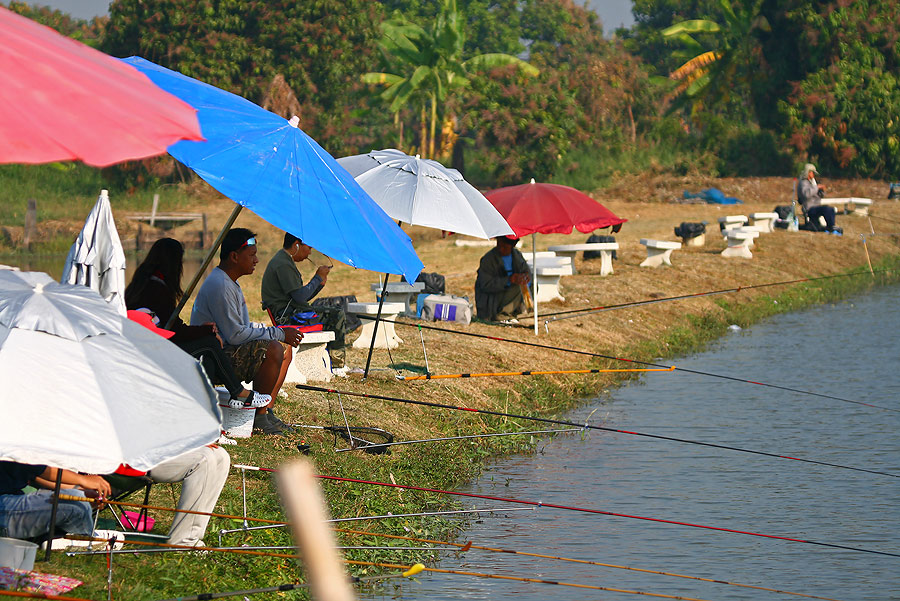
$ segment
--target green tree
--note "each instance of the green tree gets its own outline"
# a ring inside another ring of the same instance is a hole
[[[48,6],[38,6],[18,0],[12,0],[7,7],[12,11],[51,28],[67,36],[93,47],[98,46],[107,18],[103,17],[96,17],[89,21],[75,18],[59,10],[53,9]]]
[[[515,65],[527,74],[536,75],[537,69],[516,57],[501,53],[490,53],[464,58],[466,35],[466,21],[454,0],[442,0],[440,11],[427,28],[414,23],[399,15],[382,23],[382,39],[380,43],[387,70],[382,72],[370,72],[363,75],[363,82],[385,86],[381,98],[390,104],[390,111],[397,115],[405,106],[416,105],[419,109],[421,127],[419,147],[423,156],[434,157],[438,120],[448,96],[462,95],[470,85],[472,72],[502,65]]]

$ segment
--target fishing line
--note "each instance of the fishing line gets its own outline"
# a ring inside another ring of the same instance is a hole
[[[524,376],[547,375],[576,374],[616,373],[625,372],[662,372],[675,370],[676,366],[671,366],[666,368],[645,368],[623,369],[590,369],[541,371],[537,370],[510,372],[468,373],[446,374],[429,374],[417,376],[409,376],[395,375],[396,380],[404,381],[440,379],[487,377]]]
[[[418,324],[413,324],[389,320],[382,321],[391,321],[396,325],[429,329],[453,334],[516,344],[538,348],[618,361],[659,368],[672,369],[687,373],[773,388],[790,392],[856,404],[889,411],[900,412],[900,410],[888,407],[851,399],[784,386],[714,373],[625,358],[568,348],[493,336]]]
[[[562,505],[537,501],[525,500],[473,493],[469,493],[373,481],[324,475],[315,475],[321,479],[382,486],[457,496],[461,496],[550,508],[648,521],[744,535],[822,546],[860,552],[896,557],[900,557],[900,553],[895,553],[803,539],[778,535],[767,534],[666,519],[634,515],[589,508]]]
[[[747,285],[724,289],[639,301],[603,306],[567,310],[544,314],[541,318],[553,318],[546,321],[554,321],[570,318],[561,316],[579,313],[584,315],[611,310],[693,298],[739,292],[746,290],[793,284],[828,279],[869,275],[865,272],[854,272],[852,273],[838,274],[805,278],[752,285]],[[880,273],[896,271],[892,269],[881,269],[874,273]]]
[[[473,549],[491,552],[512,554],[568,562],[647,573],[733,586],[761,590],[778,593],[825,600],[826,601],[838,601],[831,598],[746,584],[736,583],[727,581],[649,569],[632,567],[587,560],[554,556],[543,554],[498,548],[475,545],[470,541],[466,543],[458,543],[421,538],[387,534],[349,529],[335,528],[335,530],[342,533],[427,543],[456,547],[462,552]]]
[[[521,435],[528,435],[554,433],[566,433],[583,432],[583,428],[570,428],[568,429],[558,429],[527,431],[496,433],[491,434],[469,435],[413,440],[401,441],[379,444],[374,444],[363,447],[357,447],[357,449],[339,449],[335,452],[342,452],[352,450],[363,450],[370,448],[388,447],[393,446],[457,440],[473,439],[493,437],[499,437]]]
[[[572,421],[547,418],[457,406],[440,403],[398,398],[388,396],[344,391],[340,391],[340,394],[387,401],[418,405],[504,417],[529,420],[567,426],[605,431],[709,447],[807,463],[898,478],[900,475],[881,471],[855,467],[815,460],[795,457],[713,443],[640,432],[631,431],[587,424],[582,425]],[[295,386],[300,389],[328,393],[339,393],[336,390],[301,384]]]

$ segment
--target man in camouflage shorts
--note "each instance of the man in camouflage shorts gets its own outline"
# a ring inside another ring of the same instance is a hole
[[[304,335],[293,328],[282,328],[250,322],[244,295],[237,281],[241,276],[252,274],[258,261],[255,233],[245,228],[233,228],[227,233],[222,242],[219,265],[208,276],[198,292],[191,315],[191,324],[214,322],[224,344],[224,350],[231,360],[236,375],[246,382],[252,381],[254,390],[271,396],[272,400],[267,406],[257,409],[253,427],[267,434],[282,435],[291,429],[275,415],[273,408],[274,402],[283,383],[290,363],[290,353],[285,353],[282,342],[296,348]]]

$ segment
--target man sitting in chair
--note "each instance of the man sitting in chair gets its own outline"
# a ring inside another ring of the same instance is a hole
[[[311,301],[325,286],[331,266],[319,266],[310,281],[304,285],[302,276],[296,264],[308,259],[312,249],[300,239],[289,233],[285,233],[283,247],[270,259],[263,276],[261,286],[261,296],[263,307],[271,312],[276,322],[283,325],[305,325],[302,316],[294,317],[300,314],[315,313],[324,330],[333,331],[334,339],[327,346],[333,368],[342,368],[345,364],[345,336],[347,332],[346,316],[342,308],[332,307],[311,306]]]
[[[821,198],[824,197],[825,187],[817,184],[815,177],[818,173],[813,164],[806,164],[801,175],[797,190],[798,198],[807,221],[807,229],[814,231],[823,231],[818,221],[821,216],[825,221],[824,231],[838,235],[842,235],[842,230],[835,227],[835,210],[832,206],[821,205]]]
[[[496,239],[496,246],[482,257],[477,273],[475,288],[476,311],[478,318],[490,321],[502,321],[506,323],[517,323],[516,317],[523,312],[525,305],[523,290],[530,280],[530,270],[522,254],[515,248],[519,239],[512,236],[503,236]]]
[[[0,535],[21,539],[36,539],[48,533],[52,507],[52,491],[55,487],[58,469],[44,465],[32,465],[0,460]],[[89,535],[93,534],[93,524],[91,506],[88,502],[59,500],[55,525],[62,533]],[[67,470],[62,470],[62,490],[66,495],[85,497],[85,490],[95,491],[104,497],[109,496],[111,487],[101,476],[80,474]],[[29,485],[42,489],[26,494],[22,490]]]

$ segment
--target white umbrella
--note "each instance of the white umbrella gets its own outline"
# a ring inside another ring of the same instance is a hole
[[[120,315],[93,291],[84,287],[57,283],[44,273],[0,270],[0,423],[0,459],[33,464],[44,464],[91,473],[112,473],[122,462],[144,472],[168,459],[217,440],[221,427],[216,395],[198,362],[162,337]]]
[[[396,149],[386,149],[338,159],[338,163],[348,171],[360,185],[391,218],[406,223],[434,228],[482,238],[510,235],[514,232],[493,205],[456,170],[445,167],[436,161],[410,156]]]
[[[126,259],[113,218],[107,190],[102,190],[98,200],[89,214],[77,239],[69,251],[61,279],[61,283],[84,285],[96,291],[123,316],[127,313],[124,298]]]

